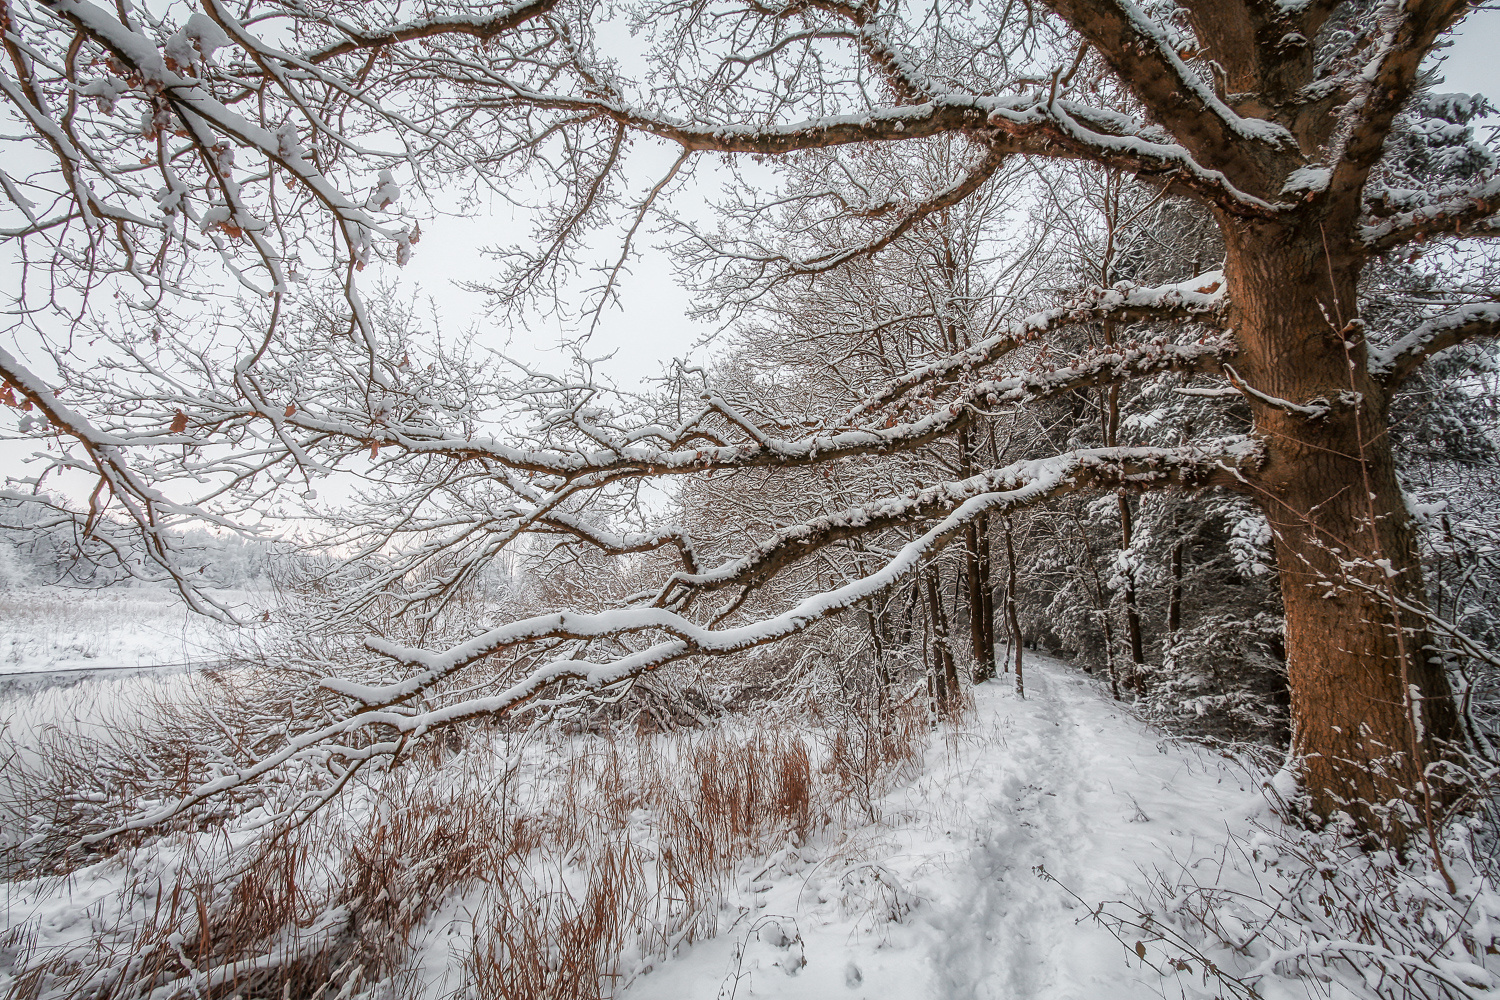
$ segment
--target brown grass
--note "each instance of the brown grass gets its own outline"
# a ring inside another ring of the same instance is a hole
[[[914,697],[903,704],[892,706],[855,706],[834,714],[823,731],[825,755],[824,769],[836,801],[859,807],[868,822],[878,821],[876,801],[892,782],[912,775],[919,766],[930,736],[931,726],[926,705]]]
[[[718,934],[723,904],[743,863],[805,838],[847,811],[852,796],[866,813],[891,773],[918,758],[927,735],[926,718],[911,713],[839,727],[820,741],[790,727],[587,738],[513,753],[477,727],[467,748],[420,753],[394,769],[362,776],[348,794],[300,825],[232,850],[218,833],[223,815],[167,832],[156,847],[182,850],[185,859],[169,870],[148,861],[154,851],[117,848],[131,894],[150,901],[148,918],[101,929],[89,946],[63,955],[21,942],[13,997],[106,999],[176,985],[179,994],[211,1000],[338,996],[383,980],[399,982],[437,907],[457,894],[473,900],[474,932],[464,964],[466,987],[474,1000],[595,1000],[612,995],[630,977],[687,943]],[[81,763],[98,745],[72,745],[47,777],[50,789],[98,787]],[[141,772],[160,781],[172,752],[165,742]],[[68,836],[103,820],[101,815],[86,822],[59,820]],[[53,864],[58,856],[50,843],[40,857]]]
[[[608,994],[619,975],[618,961],[628,942],[648,933],[643,906],[650,899],[644,867],[628,840],[604,843],[581,860],[573,874],[582,891],[572,891],[559,871],[556,879],[541,879],[521,865],[513,864],[498,870],[486,898],[486,921],[476,925],[475,939],[464,966],[469,996],[477,1000],[594,1000]]]

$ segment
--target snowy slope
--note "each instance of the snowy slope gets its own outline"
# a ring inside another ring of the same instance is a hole
[[[1143,889],[1150,871],[1216,853],[1228,827],[1242,833],[1252,815],[1267,819],[1265,801],[1245,772],[1201,751],[1164,743],[1074,668],[1033,655],[1023,701],[1010,692],[1008,677],[975,689],[975,719],[932,748],[925,773],[881,802],[879,822],[852,832],[842,844],[808,844],[744,887],[744,911],[733,930],[694,947],[637,980],[623,995],[631,1000],[655,1000],[723,996],[782,998],[1108,998],[1160,997],[1161,980],[1096,923],[1063,886],[1092,905]],[[898,922],[885,918],[908,907]]]

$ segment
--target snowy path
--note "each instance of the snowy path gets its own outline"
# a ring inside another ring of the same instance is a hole
[[[1240,830],[1264,803],[1243,772],[1195,749],[1165,744],[1075,669],[1035,656],[1028,665],[1028,700],[1020,701],[1008,689],[1009,679],[977,689],[975,720],[932,748],[924,774],[880,802],[882,817],[840,845],[813,844],[781,864],[760,883],[745,886],[748,907],[731,931],[693,948],[632,984],[628,1000],[726,997],[954,998],[958,1000],[1160,997],[1158,978],[1140,965],[1058,885],[1038,875],[1038,865],[1090,904],[1124,898],[1147,881],[1143,872],[1213,855],[1228,826]],[[913,903],[900,923],[882,919],[893,899]]]

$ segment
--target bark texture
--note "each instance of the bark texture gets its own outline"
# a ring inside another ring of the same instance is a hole
[[[1293,749],[1305,759],[1304,779],[1314,811],[1327,817],[1344,810],[1382,839],[1398,841],[1441,809],[1452,790],[1429,784],[1425,769],[1448,754],[1463,734],[1446,674],[1429,656],[1427,634],[1420,620],[1398,611],[1398,601],[1419,602],[1425,597],[1414,524],[1400,491],[1387,425],[1388,390],[1369,374],[1366,346],[1356,314],[1355,287],[1363,259],[1329,249],[1320,233],[1263,225],[1229,226],[1228,276],[1238,290],[1234,308],[1244,359],[1237,373],[1251,400],[1258,432],[1268,438],[1270,461],[1254,478],[1253,490],[1273,530],[1286,616],[1287,666],[1292,697]]]

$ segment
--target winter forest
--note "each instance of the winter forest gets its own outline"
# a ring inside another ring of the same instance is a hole
[[[1443,73],[1453,39],[1497,8],[1458,0],[0,0],[0,885],[0,987],[14,1000],[602,1000],[606,998],[1472,998],[1500,993],[1500,119],[1483,95],[1453,92]]]

